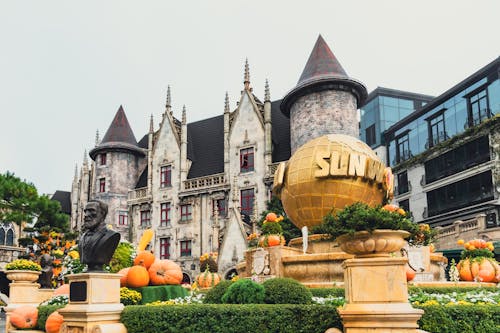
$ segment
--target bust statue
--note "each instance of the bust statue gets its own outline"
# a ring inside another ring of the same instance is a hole
[[[120,240],[120,234],[107,228],[104,221],[108,211],[108,207],[104,202],[97,200],[91,200],[86,204],[84,211],[84,222],[82,228],[78,246],[81,263],[88,265],[88,271],[104,271],[102,266],[109,263],[117,247]]]

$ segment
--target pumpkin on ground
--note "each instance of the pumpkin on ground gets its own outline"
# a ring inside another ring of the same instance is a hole
[[[47,318],[45,326],[45,329],[46,333],[59,333],[59,332],[64,320],[62,315],[60,315],[58,311],[54,311],[54,312],[50,314]]]
[[[183,274],[180,266],[171,260],[165,259],[161,260],[157,259],[150,267],[148,271],[150,280],[152,285],[178,285],[182,282]]]
[[[130,267],[127,276],[127,286],[130,287],[136,288],[143,287],[147,286],[149,283],[149,274],[147,270],[144,266],[138,265]]]
[[[126,268],[121,269],[117,274],[121,275],[120,280],[120,287],[126,287],[127,285],[127,278],[130,267],[126,267]]]
[[[27,329],[35,327],[37,323],[38,315],[38,310],[35,306],[25,305],[17,308],[13,310],[10,314],[10,323],[15,327],[19,329]]]
[[[461,280],[466,281],[495,282],[500,282],[500,267],[498,263],[493,259],[484,257],[477,257],[471,259],[469,258],[461,260],[457,265],[457,267]]]
[[[219,283],[221,279],[219,274],[213,272],[209,272],[208,270],[204,272],[199,274],[196,279],[197,284],[199,288],[210,288],[215,286]]]
[[[53,294],[54,296],[59,295],[69,295],[70,291],[68,282],[67,284],[64,284],[54,290]]]
[[[154,255],[151,251],[141,250],[142,251],[138,251],[136,258],[134,260],[134,265],[139,265],[144,266],[147,270],[152,265],[155,260],[155,256]]]

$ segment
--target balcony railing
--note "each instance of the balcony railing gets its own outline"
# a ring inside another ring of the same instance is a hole
[[[213,175],[191,179],[184,181],[184,189],[187,190],[203,189],[219,185],[224,185],[226,182],[224,173],[220,173],[220,174]]]
[[[148,191],[147,187],[144,187],[136,189],[128,191],[128,200],[131,201],[138,201],[143,200],[148,198]]]

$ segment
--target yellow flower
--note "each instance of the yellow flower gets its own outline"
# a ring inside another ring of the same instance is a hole
[[[79,252],[75,250],[73,250],[69,252],[68,255],[73,259],[79,259]]]

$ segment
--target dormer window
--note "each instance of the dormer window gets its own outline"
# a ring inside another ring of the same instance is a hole
[[[162,166],[160,170],[160,186],[161,188],[170,187],[171,185],[171,166],[169,165],[167,166]]]
[[[245,172],[249,172],[254,171],[254,149],[252,146],[251,148],[247,148],[243,149],[240,150],[240,172],[244,173]]]

